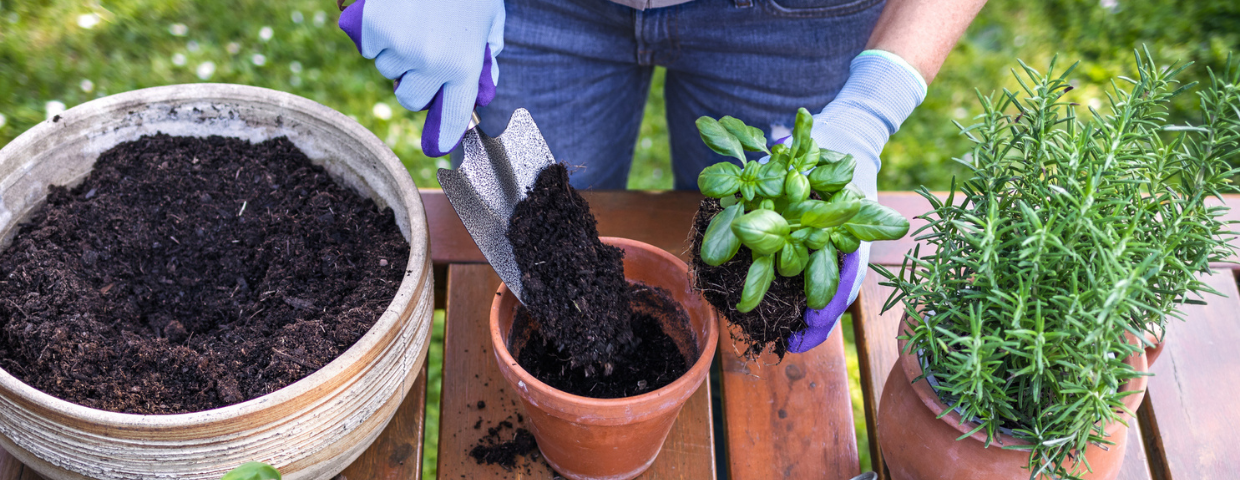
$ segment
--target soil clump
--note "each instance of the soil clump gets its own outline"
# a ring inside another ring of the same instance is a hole
[[[695,253],[700,251],[702,240],[711,220],[722,208],[716,198],[706,198],[700,204],[689,239],[691,251],[695,252],[691,266],[694,272],[694,286],[715,309],[728,320],[730,335],[745,347],[742,355],[750,359],[756,359],[769,349],[782,360],[788,349],[788,343],[793,334],[808,327],[803,317],[808,303],[804,291],[804,278],[801,274],[790,277],[776,275],[762,302],[748,313],[743,313],[735,308],[740,301],[749,267],[752,263],[752,253],[744,244],[732,259],[719,266],[709,266]]]
[[[629,289],[633,314],[631,321],[633,331],[638,341],[635,349],[625,362],[619,363],[609,376],[587,376],[582,370],[571,368],[571,359],[556,350],[553,342],[546,338],[539,323],[530,315],[530,311],[519,305],[510,337],[510,351],[514,351],[519,365],[536,378],[559,390],[572,394],[594,398],[619,398],[643,394],[667,385],[684,375],[699,356],[687,315],[665,290],[638,283],[630,283]]]
[[[144,414],[169,414],[208,410],[259,397],[299,380],[336,358],[368,331],[388,306],[403,277],[409,249],[389,210],[336,184],[285,137],[256,144],[220,136],[201,139],[158,134],[119,145],[101,155],[90,176],[77,188],[51,187],[47,205],[35,214],[0,255],[0,366],[33,387],[70,402],[111,411]]]
[[[553,164],[542,171],[525,199],[517,204],[511,217],[507,235],[522,275],[523,295],[522,302],[538,319],[546,338],[554,342],[554,351],[568,360],[568,368],[582,371],[586,377],[607,376],[638,346],[630,321],[632,313],[627,282],[623,276],[622,249],[603,244],[599,239],[596,221],[584,199],[570,186],[567,169],[563,164]]]

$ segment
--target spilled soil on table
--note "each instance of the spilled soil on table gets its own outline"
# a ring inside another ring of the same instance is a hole
[[[206,410],[244,401],[275,391],[325,366],[365,334],[389,305],[403,277],[409,249],[390,211],[340,186],[284,137],[256,144],[230,138],[180,138],[160,134],[120,145],[102,154],[89,177],[75,188],[51,187],[47,205],[34,214],[0,256],[0,366],[31,386],[73,403],[111,411],[147,414],[169,414]]]
[[[603,244],[598,238],[597,223],[585,200],[570,186],[567,169],[561,163],[544,168],[524,200],[515,207],[507,234],[522,274],[524,308],[519,309],[518,322],[538,327],[525,329],[530,339],[526,344],[509,346],[521,350],[517,362],[538,379],[562,391],[598,398],[615,398],[643,393],[676,380],[697,358],[697,352],[682,352],[664,326],[678,320],[688,330],[688,317],[669,296],[648,287],[631,287],[624,277],[622,249]]]

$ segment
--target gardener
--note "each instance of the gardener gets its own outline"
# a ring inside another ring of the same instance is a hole
[[[666,66],[665,99],[676,189],[693,190],[699,171],[721,159],[700,141],[694,122],[699,116],[733,116],[751,125],[764,126],[769,138],[785,137],[800,106],[816,112],[813,137],[820,147],[855,155],[858,161],[853,183],[876,200],[879,154],[888,139],[926,96],[926,86],[986,0],[505,0],[359,0],[341,13],[340,26],[386,77],[397,81],[396,97],[409,110],[428,110],[422,138],[423,152],[432,157],[446,155],[458,145],[476,106],[485,133],[500,134],[516,107],[529,110],[557,160],[584,166],[572,175],[576,188],[625,189],[654,66]],[[859,262],[841,272],[841,285],[852,285],[848,302],[832,302],[825,311],[806,312],[811,327],[792,343],[794,351],[804,351],[823,342],[861,286],[869,251],[868,242],[859,249]],[[496,89],[503,66],[503,88]]]

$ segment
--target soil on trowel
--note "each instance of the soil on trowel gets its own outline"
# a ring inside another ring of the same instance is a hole
[[[740,302],[745,280],[752,261],[752,252],[742,245],[736,255],[729,261],[719,266],[711,266],[702,261],[699,255],[695,254],[692,263],[694,274],[695,287],[716,310],[725,317],[733,328],[729,329],[732,338],[745,347],[742,355],[750,359],[756,359],[769,349],[781,360],[787,351],[789,341],[793,334],[808,328],[803,316],[808,303],[804,291],[804,278],[800,275],[789,277],[776,275],[762,302],[747,314],[736,309],[736,305]],[[690,236],[690,247],[692,252],[699,252],[704,234],[712,218],[722,209],[717,199],[707,197],[700,204]]]
[[[31,386],[70,402],[111,411],[146,414],[169,414],[207,410],[252,399],[288,385],[322,367],[356,342],[375,322],[390,303],[403,277],[409,248],[389,211],[336,184],[285,137],[256,144],[226,137],[184,138],[160,134],[121,144],[101,155],[88,179],[75,188],[51,187],[47,203],[21,229],[0,258],[0,366]]]
[[[543,333],[541,324],[523,307],[518,306],[510,339],[509,349],[516,352],[518,364],[534,377],[556,389],[572,394],[594,398],[621,398],[650,392],[669,384],[684,374],[700,355],[686,314],[665,290],[638,283],[631,283],[629,287],[633,315],[631,319],[632,329],[637,339],[637,346],[625,362],[618,364],[610,376],[587,376],[579,369],[571,368],[571,360],[555,349],[554,344]]]
[[[627,285],[623,271],[623,250],[600,242],[595,220],[586,201],[570,186],[567,169],[561,164],[553,164],[542,171],[525,199],[515,206],[507,233],[517,264],[522,272],[523,302],[539,320],[546,337],[554,343],[553,351],[568,360],[567,366],[587,377],[608,377],[637,345],[629,320],[631,313]]]

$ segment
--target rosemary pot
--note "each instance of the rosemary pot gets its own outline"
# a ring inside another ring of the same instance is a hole
[[[427,228],[422,203],[404,166],[378,138],[344,115],[308,99],[272,90],[238,85],[194,84],[137,90],[88,102],[35,126],[0,150],[0,237],[7,246],[21,222],[45,202],[49,185],[77,185],[90,173],[99,154],[120,143],[155,133],[201,137],[220,135],[258,142],[284,135],[338,182],[390,209],[410,247],[406,274],[390,304],[372,328],[342,355],[305,378],[265,396],[213,410],[171,415],[126,414],[92,409],[52,397],[0,370],[0,447],[48,479],[215,479],[242,463],[256,460],[274,465],[288,480],[332,478],[358,457],[384,429],[415,380],[427,352],[433,307]]]
[[[948,408],[926,378],[911,382],[922,374],[922,368],[915,352],[905,352],[906,340],[900,339],[899,344],[900,354],[887,379],[880,401],[877,428],[882,455],[894,480],[1026,480],[1030,478],[1029,451],[1002,449],[1006,446],[1029,444],[1006,433],[998,434],[988,449],[985,445],[986,433],[981,431],[961,440],[956,440],[978,426],[972,422],[961,423],[961,416],[955,409],[938,418]],[[1127,448],[1128,426],[1113,421],[1104,428],[1108,439],[1116,444],[1104,448],[1093,444],[1087,449],[1086,458],[1091,469],[1083,478],[1091,480],[1112,480],[1118,475]],[[1146,354],[1129,356],[1124,362],[1142,374],[1148,371]],[[1148,376],[1139,376],[1123,385],[1119,391],[1142,391],[1146,388]],[[1124,406],[1135,413],[1144,396],[1138,393],[1122,398]],[[1125,415],[1125,421],[1131,426],[1135,420]],[[1139,342],[1135,337],[1129,337],[1131,342]]]
[[[715,312],[693,288],[686,264],[662,249],[637,241],[603,236],[602,242],[624,249],[624,271],[627,279],[666,289],[689,317],[692,339],[677,339],[678,343],[692,341],[700,353],[697,359],[686,359],[691,366],[688,372],[670,384],[654,391],[631,397],[612,399],[597,399],[574,395],[553,388],[532,376],[519,365],[510,351],[509,337],[518,300],[502,284],[491,309],[490,327],[494,350],[502,374],[518,394],[529,419],[529,426],[545,459],[557,472],[571,479],[630,479],[642,473],[654,462],[681,408],[706,378],[718,342],[717,319]]]

